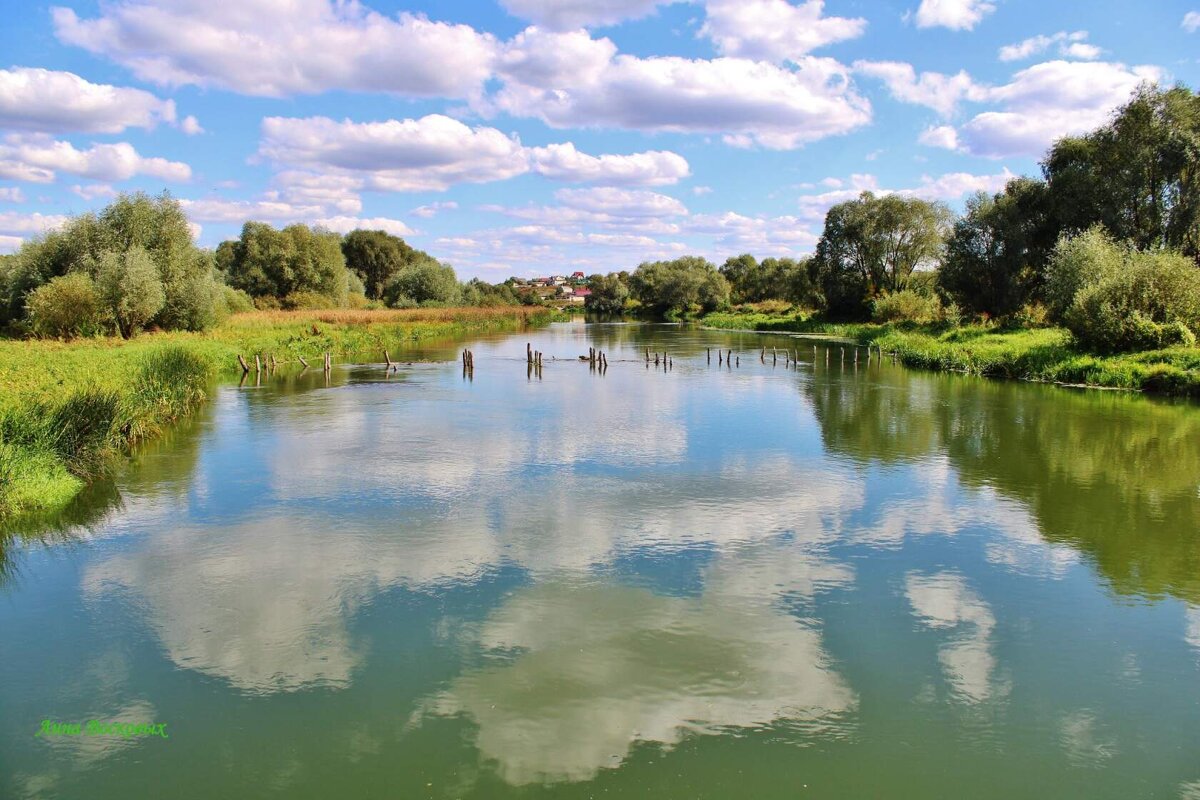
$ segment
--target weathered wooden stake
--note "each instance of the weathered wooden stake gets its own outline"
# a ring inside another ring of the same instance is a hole
[[[257,353],[255,356],[256,365],[255,369],[256,373],[261,372],[262,368],[260,358]]]
[[[764,345],[760,351],[760,363],[765,363],[765,347]]]
[[[532,365],[533,361],[533,352],[531,347],[531,343],[527,343],[527,363]]]
[[[720,367],[723,363],[723,353],[720,349],[718,352],[719,365]]]
[[[736,359],[736,367],[740,368],[740,356],[737,356]]]
[[[306,370],[309,366],[308,362],[305,360],[303,356],[298,356],[298,359]]]
[[[243,370],[243,375],[247,374],[249,371],[248,365],[242,355],[238,353],[237,358],[239,364]]]
[[[388,350],[384,349],[383,353],[385,358],[385,363],[386,367],[384,368],[390,369],[392,364]]]
[[[777,350],[774,346],[772,349],[773,362],[773,366],[777,366]]]
[[[706,352],[707,364],[711,365],[711,348],[706,348]]]

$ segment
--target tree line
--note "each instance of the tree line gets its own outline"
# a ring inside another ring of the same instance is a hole
[[[61,337],[115,333],[127,338],[147,328],[194,331],[209,328],[230,313],[247,310],[385,306],[393,307],[518,304],[521,300],[510,284],[492,285],[476,279],[461,283],[452,267],[381,230],[355,230],[345,235],[299,224],[278,229],[260,222],[246,222],[239,237],[210,250],[195,246],[184,208],[167,193],[153,198],[140,193],[120,196],[103,210],[72,218],[63,227],[24,243],[16,254],[0,258],[0,327],[12,332]]]
[[[697,256],[640,265],[635,271],[593,279],[589,308],[611,314],[632,304],[665,317],[705,312],[730,304],[784,301],[834,319],[956,324],[968,318],[1018,325],[1062,324],[1085,346],[1102,353],[1195,343],[1200,325],[1200,97],[1182,85],[1164,90],[1147,83],[1097,131],[1057,140],[1041,162],[1041,178],[1014,177],[999,194],[978,193],[967,201],[964,215],[957,217],[944,204],[898,194],[877,196],[869,192],[829,208],[814,255],[800,259],[756,258],[748,254],[727,259],[720,268]]]

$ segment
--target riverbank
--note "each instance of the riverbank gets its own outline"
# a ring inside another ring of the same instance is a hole
[[[706,327],[727,330],[750,330],[768,332],[791,332],[845,338],[896,353],[899,361],[910,367],[975,374],[982,376],[1086,386],[1138,390],[1178,396],[1200,397],[1200,348],[1180,347],[1107,356],[1088,353],[1076,347],[1069,332],[1058,328],[1004,329],[979,325],[962,326],[855,323],[831,323],[803,313],[716,312],[699,320]]]
[[[381,360],[384,347],[396,354],[418,343],[495,331],[517,330],[550,321],[550,311],[524,307],[392,310],[388,311],[345,310],[252,312],[233,316],[215,329],[201,333],[153,333],[127,341],[118,338],[84,339],[67,342],[35,340],[0,340],[0,520],[62,508],[88,483],[107,473],[129,446],[156,435],[204,401],[217,374],[238,374],[237,355],[272,354],[281,363],[305,358],[318,365],[321,354],[329,350],[335,357],[369,353]]]

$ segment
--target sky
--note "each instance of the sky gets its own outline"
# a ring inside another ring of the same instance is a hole
[[[801,256],[815,247],[826,209],[865,190],[907,193],[959,208],[974,191],[998,191],[1010,176],[1039,173],[1038,161],[1055,138],[1096,128],[1144,81],[1200,86],[1200,0],[1172,2],[1005,0],[482,0],[478,2],[365,0],[62,0],[50,3],[5,1],[0,46],[0,253],[126,191],[169,192],[184,204],[200,246],[215,247],[251,219],[281,226],[301,221],[342,232],[360,227],[388,230],[471,276],[498,283],[507,277],[631,269],[641,262],[698,253],[720,263],[730,255]]]

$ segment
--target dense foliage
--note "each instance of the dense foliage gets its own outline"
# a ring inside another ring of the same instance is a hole
[[[667,317],[692,312],[706,313],[721,307],[729,301],[729,284],[713,264],[702,258],[694,256],[686,256],[670,261],[647,262],[640,265],[630,278],[630,292],[647,309],[656,314]]]
[[[827,310],[834,316],[862,316],[873,299],[883,292],[894,292],[905,288],[911,274],[920,267],[932,267],[940,260],[952,216],[945,205],[893,194],[879,197],[865,191],[859,198],[836,205],[827,212],[824,230],[816,248],[814,271],[824,296]]]

